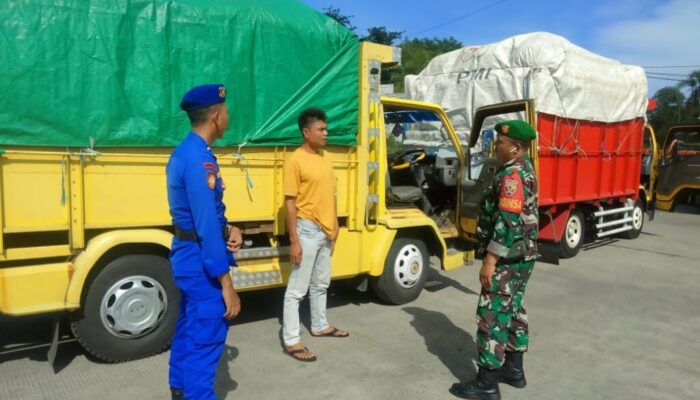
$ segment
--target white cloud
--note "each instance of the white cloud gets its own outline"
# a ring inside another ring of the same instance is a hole
[[[697,47],[700,42],[700,2],[696,0],[673,0],[655,7],[650,17],[635,19],[629,18],[598,29],[598,51],[605,55],[619,60],[625,63],[646,66],[689,65],[700,65],[700,52]],[[662,87],[676,84],[674,82],[649,79],[650,95]],[[686,74],[695,68],[665,70],[653,69],[648,71]]]

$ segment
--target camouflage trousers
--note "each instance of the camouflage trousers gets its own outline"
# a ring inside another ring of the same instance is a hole
[[[523,352],[527,350],[529,340],[527,316],[526,311],[522,304],[524,294],[528,280],[533,270],[535,261],[523,261],[509,264],[498,264],[492,280],[492,287],[488,290],[482,287],[477,310],[477,330],[476,341],[478,353],[477,365],[486,369],[494,369],[499,368],[503,365],[506,351],[512,351]]]

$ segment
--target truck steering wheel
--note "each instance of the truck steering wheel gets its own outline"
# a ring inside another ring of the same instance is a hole
[[[393,170],[401,170],[406,169],[424,159],[427,155],[424,149],[413,149],[404,152],[394,158],[389,167]]]

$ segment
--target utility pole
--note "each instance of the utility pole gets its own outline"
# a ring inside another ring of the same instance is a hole
[[[680,124],[680,116],[681,102],[679,101],[677,102],[668,103],[668,106],[673,107],[677,107],[677,124]]]

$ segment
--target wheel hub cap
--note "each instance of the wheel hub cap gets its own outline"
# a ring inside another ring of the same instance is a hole
[[[577,218],[573,218],[568,221],[566,232],[567,234],[567,241],[571,247],[575,247],[579,242],[581,238],[581,221]]]
[[[121,338],[135,338],[143,336],[155,329],[164,317],[168,305],[165,291],[161,285],[151,277],[141,276],[132,276],[120,280],[109,288],[102,299],[100,310],[101,319],[104,325],[111,334]]]
[[[641,229],[642,222],[643,218],[643,212],[640,207],[636,207],[633,211],[633,226],[635,230],[637,230]]]
[[[412,288],[418,283],[424,267],[423,256],[419,248],[413,244],[409,244],[401,248],[401,249],[398,253],[394,266],[394,277],[401,287],[406,288]]]

